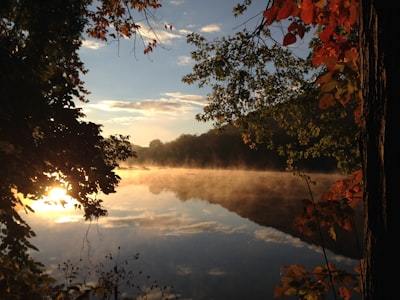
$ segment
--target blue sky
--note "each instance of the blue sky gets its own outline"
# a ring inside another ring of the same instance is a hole
[[[139,42],[136,51],[136,59],[133,50],[133,40],[122,40],[119,46],[115,43],[106,44],[91,40],[85,40],[79,54],[90,72],[83,77],[90,92],[90,103],[82,105],[88,120],[103,124],[103,130],[106,135],[116,133],[129,134],[133,143],[145,146],[153,139],[158,138],[164,142],[172,140],[184,133],[199,134],[204,132],[211,128],[212,124],[199,122],[194,119],[195,114],[201,111],[205,101],[206,89],[200,89],[195,86],[189,86],[181,82],[182,76],[189,73],[193,64],[190,58],[191,47],[186,44],[186,34],[193,31],[201,33],[209,39],[232,33],[235,27],[262,10],[265,4],[264,0],[256,0],[248,13],[238,18],[233,17],[232,9],[238,1],[226,0],[207,0],[203,1],[189,0],[164,0],[162,7],[155,12],[157,24],[153,26],[163,47],[157,47],[151,55],[143,55],[143,50]],[[152,34],[143,26],[142,36],[152,38]],[[170,31],[162,30],[165,23],[172,24],[174,28]],[[254,22],[246,25],[254,29]]]

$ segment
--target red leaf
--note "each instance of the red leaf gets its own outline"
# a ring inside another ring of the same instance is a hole
[[[279,9],[279,11],[277,15],[276,20],[280,20],[288,18],[291,14],[293,10],[294,6],[293,2],[289,1],[287,2],[289,3],[285,3],[285,5]]]
[[[273,23],[275,21],[278,11],[279,8],[275,5],[274,5],[270,8],[265,10],[263,15],[266,20],[266,24],[269,25]]]
[[[303,38],[305,33],[305,27],[303,25],[299,25],[298,28],[298,35],[301,37],[299,38]]]
[[[293,22],[289,25],[288,30],[288,31],[293,33],[293,32],[297,31],[299,26],[297,22]]]
[[[296,42],[296,36],[290,32],[286,34],[283,41],[283,46],[287,46]]]
[[[348,288],[344,287],[340,287],[339,289],[339,293],[341,297],[345,300],[350,300],[351,298],[352,293]]]
[[[358,58],[358,52],[356,48],[354,47],[350,49],[345,51],[345,57],[348,62],[356,62]]]
[[[326,109],[334,105],[335,104],[335,100],[332,94],[324,94],[320,100],[319,101],[319,108],[322,109]]]
[[[333,26],[327,26],[319,35],[320,38],[322,42],[326,42],[329,41],[330,37],[331,37],[335,29],[335,27]]]
[[[349,22],[350,25],[354,25],[358,20],[358,6],[353,3],[350,7],[349,10],[350,11]]]
[[[301,18],[305,24],[310,24],[313,22],[314,16],[314,7],[312,1],[313,0],[304,0],[302,1],[301,10]]]

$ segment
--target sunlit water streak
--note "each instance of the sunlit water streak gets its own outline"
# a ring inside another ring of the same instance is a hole
[[[172,169],[154,170],[120,170],[122,181],[117,193],[104,198],[109,214],[90,225],[82,220],[82,212],[75,209],[74,202],[71,198],[62,206],[45,207],[42,201],[32,205],[37,213],[28,215],[28,220],[38,235],[33,241],[41,251],[33,255],[46,264],[50,272],[56,275],[56,264],[68,259],[78,261],[82,257],[91,264],[102,260],[107,252],[114,252],[121,246],[121,259],[137,252],[142,256],[135,266],[167,285],[174,285],[181,297],[190,299],[272,299],[273,289],[279,280],[280,268],[284,265],[298,263],[311,266],[323,263],[319,247],[302,241],[292,228],[292,218],[301,207],[298,201],[307,196],[304,186],[300,180],[287,173],[241,171]],[[338,176],[334,175],[316,175],[319,183],[315,188],[316,197]],[[331,254],[330,259],[345,268],[354,265],[354,261],[342,255]]]

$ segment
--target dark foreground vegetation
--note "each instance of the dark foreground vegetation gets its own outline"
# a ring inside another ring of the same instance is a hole
[[[365,241],[363,259],[356,273],[349,274],[335,268],[325,256],[323,265],[307,271],[303,266],[293,265],[285,268],[275,296],[296,296],[301,299],[323,299],[330,292],[333,299],[350,299],[353,291],[360,292],[365,299],[394,299],[398,293],[395,261],[400,249],[396,240],[400,226],[400,178],[399,101],[400,29],[396,22],[400,13],[398,4],[393,1],[361,0],[277,0],[265,2],[258,27],[210,42],[197,33],[188,34],[187,40],[196,49],[191,53],[195,64],[191,73],[182,78],[185,83],[211,87],[208,102],[198,120],[215,121],[220,128],[228,124],[243,128],[245,140],[251,144],[266,144],[285,157],[289,167],[301,167],[303,159],[323,159],[303,166],[312,170],[318,164],[329,170],[330,162],[323,162],[326,157],[335,159],[340,170],[350,176],[337,182],[321,199],[314,199],[311,189],[299,227],[305,232],[320,232],[321,228],[329,230],[331,239],[336,240],[336,226],[351,232],[354,209],[364,203]],[[69,195],[77,200],[86,220],[97,219],[107,213],[96,193],[111,194],[121,179],[114,171],[121,161],[134,155],[126,136],[103,137],[100,125],[85,121],[83,113],[75,104],[76,99],[87,101],[87,92],[81,78],[86,71],[77,51],[86,37],[105,41],[133,37],[141,27],[133,19],[131,11],[142,13],[147,20],[148,10],[160,8],[159,0],[107,0],[100,1],[82,0],[60,1],[5,0],[0,3],[0,93],[2,97],[0,111],[0,299],[42,299],[51,294],[53,286],[43,267],[32,259],[30,252],[36,249],[30,240],[35,234],[19,212],[33,210],[22,202],[21,197],[37,200],[44,196],[52,185],[65,185]],[[165,165],[183,164],[218,167],[232,165],[281,169],[285,161],[261,148],[250,154],[239,141],[241,135],[228,131],[219,137],[214,130],[199,137],[185,136],[166,144],[154,141],[148,149],[137,149],[143,160]],[[306,33],[312,35],[309,58],[298,57],[287,47],[303,39]],[[245,0],[234,9],[235,15],[243,14],[252,1]],[[284,36],[276,40],[271,26],[279,25]],[[150,53],[158,41],[154,40],[144,45],[144,53]],[[302,173],[308,187],[313,183]]]

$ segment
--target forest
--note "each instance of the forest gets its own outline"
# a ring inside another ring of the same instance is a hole
[[[228,125],[219,129],[213,129],[203,134],[197,135],[184,134],[172,141],[164,143],[157,139],[150,142],[148,147],[144,147],[133,145],[133,148],[136,153],[136,157],[127,159],[122,165],[132,166],[139,165],[144,167],[149,166],[205,168],[222,168],[245,169],[268,170],[285,170],[287,167],[286,157],[280,155],[275,151],[262,144],[252,148],[243,143],[242,134],[238,128]],[[333,172],[337,170],[337,167],[335,159],[327,157],[318,158],[305,160],[298,163],[298,167],[303,170],[317,172]],[[284,136],[278,137],[282,140],[289,137]]]

